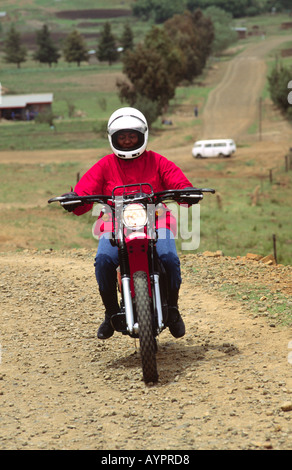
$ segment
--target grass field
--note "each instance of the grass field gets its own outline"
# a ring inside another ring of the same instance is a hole
[[[63,62],[56,67],[37,66],[31,61],[24,64],[21,69],[5,66],[0,73],[2,87],[8,89],[10,93],[41,93],[50,92],[54,95],[53,109],[55,129],[53,133],[49,125],[35,122],[2,122],[0,129],[0,150],[23,150],[65,148],[87,148],[104,146],[105,140],[105,124],[110,113],[122,105],[117,94],[116,82],[118,78],[122,76],[122,64],[119,62],[110,67],[103,65],[85,65],[78,67],[74,64],[69,65]],[[197,102],[202,109],[211,87],[202,86],[178,87],[175,98],[171,103],[169,113],[175,106]],[[76,117],[69,115],[72,106]],[[158,129],[161,127],[159,121],[153,126]]]
[[[109,21],[112,26],[112,30],[118,40],[122,33],[125,24],[128,23],[132,28],[136,41],[142,40],[146,31],[149,27],[149,23],[138,20],[132,16],[131,11],[133,0],[112,0],[110,3],[103,0],[86,0],[81,2],[65,0],[52,2],[51,0],[19,0],[15,1],[8,0],[1,2],[1,11],[6,11],[9,19],[22,34],[25,42],[31,46],[34,42],[35,30],[40,29],[44,23],[48,24],[52,33],[52,37],[61,45],[65,36],[74,29],[77,29],[85,38],[89,48],[96,48],[97,43],[97,39],[100,34],[105,21]],[[64,11],[69,12],[73,10],[91,10],[91,15],[78,18],[73,14],[66,14],[60,17],[60,13]],[[9,24],[4,22],[3,26],[4,34]]]
[[[212,250],[210,251],[222,250],[224,254],[231,256],[243,255],[249,252],[265,255],[273,252],[273,234],[277,234],[277,251],[279,263],[292,264],[292,220],[286,215],[291,213],[291,191],[292,175],[285,173],[284,168],[280,168],[274,175],[274,182],[270,183],[267,179],[260,181],[258,177],[242,178],[240,187],[237,178],[222,177],[218,178],[198,179],[192,181],[195,185],[214,187],[222,197],[222,206],[218,204],[218,199],[213,195],[206,195],[201,206],[201,238],[199,251]],[[97,245],[91,234],[91,228],[95,220],[91,212],[79,218],[66,213],[57,205],[47,206],[47,200],[54,195],[61,194],[70,189],[70,185],[74,186],[80,166],[78,161],[59,164],[36,164],[30,165],[20,164],[0,165],[0,173],[2,181],[0,200],[4,233],[14,233],[19,240],[18,249],[26,248],[25,241],[29,240],[28,246],[40,249],[51,248],[55,249],[93,247]],[[252,206],[252,194],[259,183],[260,187],[259,198],[256,205]],[[180,237],[177,241],[178,249],[182,247]]]

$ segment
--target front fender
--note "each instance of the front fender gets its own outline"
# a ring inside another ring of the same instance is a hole
[[[149,239],[148,235],[143,232],[133,232],[125,238],[125,244],[126,242],[129,264],[130,270],[131,284],[131,288],[132,296],[134,296],[134,291],[133,276],[135,272],[139,271],[143,271],[147,273],[149,290],[149,295],[152,296],[150,280],[149,272],[148,251],[149,243]]]

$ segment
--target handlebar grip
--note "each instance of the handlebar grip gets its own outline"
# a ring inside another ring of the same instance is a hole
[[[209,192],[213,194],[215,194],[216,190],[215,192],[215,189],[209,188],[203,188],[201,189],[200,190],[200,191],[205,192]]]

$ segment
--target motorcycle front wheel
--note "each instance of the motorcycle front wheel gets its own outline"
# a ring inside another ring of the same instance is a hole
[[[144,383],[154,382],[154,383],[158,381],[158,376],[156,360],[156,342],[154,334],[153,321],[151,310],[151,303],[148,288],[148,283],[147,274],[142,271],[137,271],[133,276],[137,319],[139,327],[139,338],[141,354],[143,377]]]

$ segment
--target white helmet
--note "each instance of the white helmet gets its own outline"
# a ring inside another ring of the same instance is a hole
[[[148,125],[145,116],[137,109],[130,107],[125,107],[117,110],[110,116],[108,123],[108,137],[110,145],[115,155],[123,159],[133,159],[141,155],[146,148],[148,141]],[[132,149],[125,150],[119,147],[117,143],[117,136],[118,132],[124,130],[133,130],[138,132],[139,137],[138,144]]]

